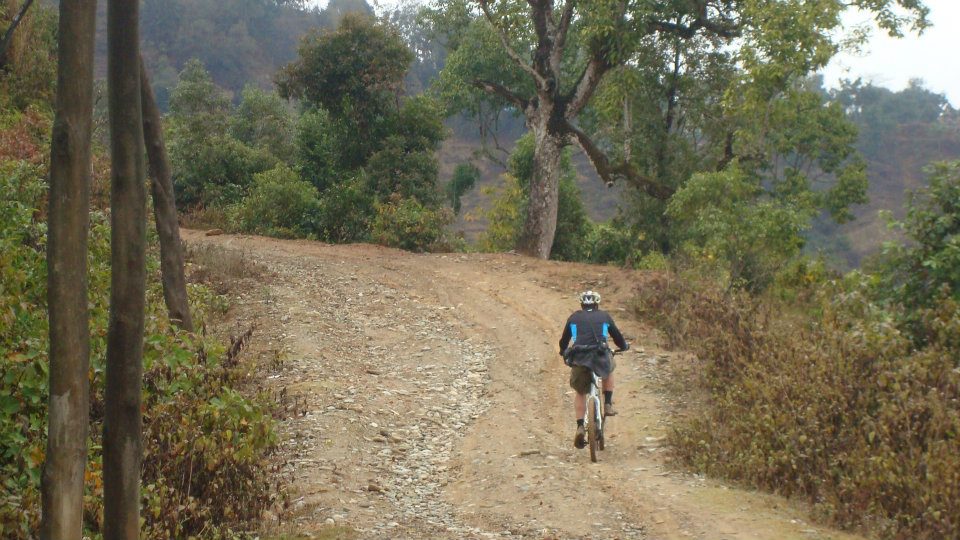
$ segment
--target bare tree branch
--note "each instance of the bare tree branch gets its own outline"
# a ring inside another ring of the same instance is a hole
[[[523,98],[504,86],[496,82],[478,79],[474,81],[473,85],[488,93],[496,95],[508,101],[516,106],[520,111],[525,113],[530,100]]]
[[[547,86],[545,79],[531,65],[524,61],[516,51],[512,47],[509,42],[507,34],[496,23],[489,9],[488,0],[478,0],[486,18],[496,32],[508,56],[523,70],[532,76],[536,82],[539,88],[546,88]]]
[[[565,127],[585,153],[597,172],[608,185],[612,185],[616,180],[623,178],[652,197],[661,200],[667,200],[672,196],[675,190],[668,186],[659,183],[645,175],[640,174],[634,167],[627,163],[611,164],[604,152],[594,143],[586,133],[568,121]]]
[[[600,54],[593,56],[583,70],[576,84],[564,101],[566,102],[566,118],[572,118],[579,114],[592,97],[602,78],[613,66],[612,64],[607,61],[604,55]]]
[[[572,20],[574,8],[576,4],[576,0],[566,0],[556,32],[556,36],[555,41],[557,49],[561,52],[565,46],[566,39]]]
[[[671,34],[687,39],[692,38],[699,30],[704,29],[717,36],[728,39],[739,37],[740,33],[740,26],[734,20],[721,16],[717,19],[711,19],[708,10],[708,2],[702,0],[698,7],[698,11],[693,21],[687,25],[677,22],[670,22],[651,19],[647,21],[648,28],[652,32]]]

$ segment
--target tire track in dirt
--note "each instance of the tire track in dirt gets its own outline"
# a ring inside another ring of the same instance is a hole
[[[237,318],[259,321],[263,352],[283,350],[284,366],[269,382],[300,400],[305,413],[282,423],[283,453],[291,458],[294,529],[306,533],[342,525],[358,531],[360,538],[563,538],[844,539],[853,537],[806,523],[803,508],[772,496],[743,491],[670,469],[661,444],[669,426],[670,405],[663,389],[671,365],[682,357],[656,349],[651,332],[625,316],[622,303],[629,298],[635,274],[615,268],[541,261],[512,255],[419,255],[368,245],[339,246],[244,236],[208,236],[184,230],[186,241],[241,251],[271,272],[261,288],[237,299]],[[566,383],[568,372],[556,352],[561,324],[576,306],[576,293],[586,287],[603,291],[605,303],[638,352],[618,357],[616,401],[621,414],[611,420],[607,447],[598,464],[590,464],[588,452],[573,449],[572,394]]]

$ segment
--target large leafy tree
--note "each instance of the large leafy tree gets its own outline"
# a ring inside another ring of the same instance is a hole
[[[444,135],[442,118],[434,100],[426,96],[404,96],[404,81],[414,56],[395,27],[366,15],[349,13],[342,19],[338,28],[309,35],[302,41],[298,59],[281,70],[276,77],[280,96],[297,100],[306,110],[297,127],[295,160],[301,176],[320,191],[322,201],[318,226],[324,239],[335,241],[354,241],[365,238],[371,227],[400,222],[411,214],[435,214],[442,201],[436,186],[438,165],[435,153]]]
[[[561,149],[572,144],[580,145],[604,182],[625,180],[650,200],[665,201],[671,197],[679,183],[705,162],[720,170],[737,159],[744,168],[786,179],[783,189],[801,190],[810,177],[794,173],[814,165],[825,166],[825,173],[835,177],[854,174],[839,166],[850,156],[803,150],[811,134],[780,131],[787,121],[819,116],[802,89],[802,79],[826,63],[838,47],[834,37],[842,11],[851,5],[875,13],[879,25],[895,35],[908,25],[922,29],[928,12],[919,0],[830,0],[773,2],[765,0],[680,0],[657,2],[624,0],[566,1],[540,0],[460,0],[435,4],[432,15],[435,24],[446,29],[451,52],[441,79],[441,91],[453,111],[479,112],[484,106],[498,110],[508,108],[523,116],[535,139],[534,173],[527,213],[518,248],[528,254],[547,258],[555,231]],[[797,163],[777,163],[775,157],[792,157]],[[685,152],[698,158],[692,162],[683,158]],[[859,181],[848,180],[845,192]],[[841,215],[845,204],[833,205]]]

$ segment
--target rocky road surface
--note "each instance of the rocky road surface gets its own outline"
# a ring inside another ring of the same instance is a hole
[[[360,538],[383,539],[408,538],[814,539],[855,537],[810,524],[804,509],[780,498],[737,489],[671,468],[663,445],[673,408],[663,387],[679,357],[656,348],[653,333],[629,317],[625,309],[636,276],[622,269],[536,260],[509,254],[415,254],[369,245],[333,246],[317,243],[184,231],[185,241],[195,246],[210,245],[240,253],[265,270],[256,286],[236,295],[234,315],[240,324],[257,323],[254,345],[282,360],[267,382],[273,389],[284,390],[299,412],[282,422],[282,457],[288,461],[291,518],[279,528],[308,535],[350,529]],[[576,294],[587,287],[603,292],[605,309],[611,312],[634,348],[618,358],[616,402],[620,415],[610,420],[607,445],[599,463],[590,463],[588,450],[573,449],[574,422],[568,372],[556,350],[563,321],[577,306]]]

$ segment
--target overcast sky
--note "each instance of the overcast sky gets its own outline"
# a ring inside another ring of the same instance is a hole
[[[921,35],[908,34],[902,39],[891,38],[871,24],[874,29],[870,40],[860,54],[840,53],[824,71],[825,81],[828,86],[835,87],[841,78],[855,79],[860,77],[877,85],[899,90],[905,87],[910,79],[918,78],[923,80],[927,88],[935,92],[945,94],[954,107],[960,107],[960,24],[960,0],[924,0],[931,10],[929,18],[933,25]],[[849,27],[870,23],[870,17],[864,13],[850,12],[845,18],[845,24]],[[417,0],[367,0],[379,8],[391,7],[401,3],[421,2]],[[314,4],[325,5],[328,0],[314,0]]]
[[[960,19],[960,0],[924,0],[931,10],[929,18],[933,25],[921,35],[909,34],[900,39],[891,38],[875,27],[871,39],[860,55],[841,53],[833,59],[824,72],[825,81],[828,86],[835,86],[839,79],[861,77],[878,85],[897,90],[904,88],[912,77],[922,79],[929,90],[945,94],[954,107],[960,107]],[[870,20],[868,15],[852,12],[845,17],[845,22],[848,26],[862,24]]]

